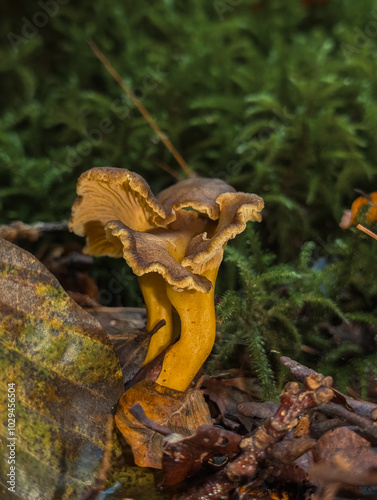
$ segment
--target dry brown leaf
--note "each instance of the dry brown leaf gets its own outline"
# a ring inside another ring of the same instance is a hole
[[[224,426],[232,430],[237,430],[241,422],[249,432],[253,425],[240,415],[237,408],[240,404],[247,403],[254,398],[260,397],[261,395],[256,387],[255,379],[239,377],[225,378],[221,376],[216,377],[204,375],[201,379],[198,384],[202,391],[208,398],[212,404],[216,406],[219,413],[215,421],[219,424]]]
[[[109,338],[113,345],[115,352],[119,359],[123,375],[124,383],[127,384],[141,368],[146,356],[150,342],[151,334],[146,331],[145,326],[146,316],[145,309],[133,308],[120,308],[97,307],[88,310],[100,323],[107,333]]]
[[[208,425],[212,423],[208,407],[201,392],[197,390],[188,391],[184,393],[159,385],[149,380],[143,380],[124,393],[120,400],[115,420],[120,431],[131,446],[136,464],[143,467],[161,468],[163,444],[163,436],[147,428],[136,419],[130,412],[133,405],[139,403],[149,419],[161,425],[168,427],[172,432],[187,436],[192,435],[200,425]]]
[[[368,473],[373,469],[377,469],[377,454],[368,441],[347,427],[340,427],[327,432],[318,440],[316,445],[313,449],[314,462],[326,463],[329,469],[339,469],[340,471],[348,473],[351,481],[352,476],[361,476]],[[350,484],[355,484],[350,481]]]
[[[242,438],[240,435],[226,430],[219,427],[205,425],[198,428],[194,434],[186,438],[183,438],[173,434],[165,438],[162,464],[164,472],[164,479],[161,486],[170,486],[178,483],[192,476],[200,470],[202,465],[211,461],[221,467],[240,453],[239,444]],[[215,457],[221,460],[214,461]]]

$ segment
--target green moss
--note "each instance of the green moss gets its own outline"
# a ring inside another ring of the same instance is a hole
[[[157,160],[169,164],[183,177],[175,161],[124,95],[89,49],[86,40],[92,36],[125,80],[142,97],[142,101],[195,172],[206,177],[220,177],[239,189],[259,193],[267,202],[259,232],[264,253],[277,255],[271,266],[288,264],[297,270],[299,251],[306,240],[320,242],[316,251],[332,268],[331,297],[338,298],[352,294],[352,300],[341,304],[345,312],[363,312],[375,316],[376,261],[372,243],[356,235],[343,232],[338,225],[343,208],[351,206],[357,187],[367,192],[377,189],[376,140],[377,124],[376,87],[377,38],[370,34],[370,23],[376,19],[375,1],[331,0],[313,8],[304,8],[299,0],[290,2],[246,0],[235,6],[225,2],[225,10],[199,0],[155,3],[147,8],[126,3],[84,0],[79,6],[61,5],[57,14],[29,40],[14,47],[7,36],[0,41],[2,71],[7,77],[0,79],[0,103],[4,111],[0,123],[0,185],[1,223],[16,219],[26,222],[68,219],[79,174],[94,166],[110,165],[126,167],[143,175],[156,193],[174,180],[168,173],[157,166]],[[33,19],[35,7],[23,0],[0,21],[3,33],[22,34],[24,18]],[[107,291],[115,270],[124,276],[125,262],[96,258],[96,273],[100,290]],[[111,293],[108,304],[139,305],[143,303],[135,280],[129,279],[120,293]],[[241,280],[230,263],[223,263],[217,282],[217,294],[241,287]],[[70,299],[51,285],[38,287],[39,294],[48,297],[52,313],[58,316]],[[77,340],[77,377],[84,376],[81,351],[94,361],[97,354]],[[64,341],[59,338],[47,351],[48,362],[55,363],[64,353]],[[285,335],[280,345],[284,353],[291,350],[295,333],[285,321]],[[103,118],[112,121],[107,132],[97,133]],[[6,323],[1,327],[9,345],[14,339]],[[239,238],[230,244],[241,250],[246,246]],[[28,348],[43,338],[37,331]],[[276,340],[276,323],[268,335]],[[313,344],[324,344],[326,340],[313,338]]]

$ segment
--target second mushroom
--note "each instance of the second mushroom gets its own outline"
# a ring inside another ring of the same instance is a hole
[[[70,230],[86,238],[85,253],[96,256],[123,257],[137,276],[147,309],[147,329],[151,330],[162,318],[167,323],[152,336],[144,364],[148,363],[166,349],[161,371],[156,383],[184,392],[210,353],[215,340],[216,326],[214,300],[215,281],[227,242],[245,229],[247,221],[260,221],[264,201],[255,194],[237,192],[229,185],[218,179],[195,178],[182,181],[166,189],[155,197],[145,180],[137,174],[124,169],[104,167],[91,169],[80,176],[77,186],[78,197],[73,205]]]

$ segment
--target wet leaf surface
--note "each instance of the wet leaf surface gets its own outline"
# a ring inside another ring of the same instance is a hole
[[[240,435],[214,426],[203,425],[191,436],[183,438],[174,434],[165,438],[165,442],[163,452],[162,467],[164,471],[164,479],[161,486],[170,486],[178,483],[192,476],[200,470],[205,463],[218,464],[218,467],[223,466],[230,460],[240,453],[239,443],[242,439]],[[216,458],[220,460],[213,460]]]
[[[7,383],[14,382],[16,387],[17,485],[17,495],[28,500],[58,498],[63,500],[76,498],[84,486],[91,483],[99,467],[105,441],[106,422],[123,390],[123,382],[119,364],[107,335],[97,321],[77,305],[63,290],[58,282],[34,256],[5,240],[0,240],[0,381],[1,482],[6,484],[6,473],[9,472],[7,442]]]

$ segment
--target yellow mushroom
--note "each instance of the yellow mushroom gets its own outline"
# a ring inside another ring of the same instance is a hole
[[[83,252],[95,256],[123,257],[123,249],[119,239],[107,240],[104,225],[112,220],[119,220],[131,227],[140,231],[144,231],[169,224],[175,217],[172,211],[166,212],[154,196],[148,185],[142,177],[135,173],[124,169],[109,167],[92,168],[80,176],[77,185],[78,198],[74,201],[69,227],[71,231],[81,236],[86,236],[86,245]],[[158,276],[153,277],[147,276],[139,281],[140,286],[147,308],[147,327],[148,331],[152,330],[160,320],[164,319],[166,323],[152,338],[148,355],[148,361],[169,345],[172,335],[171,306],[167,299],[164,290],[164,284]]]
[[[244,230],[248,221],[261,221],[261,216],[259,212],[263,207],[263,200],[256,195],[244,193],[225,193],[216,198],[220,211],[219,221],[211,238],[204,232],[193,238],[181,263],[183,267],[190,269],[194,275],[200,275],[208,279],[212,286],[208,293],[196,289],[190,290],[183,290],[167,283],[167,297],[180,316],[181,324],[181,333],[180,338],[166,353],[157,383],[183,391],[186,389],[210,353],[215,340],[216,326],[214,299],[215,282],[223,256],[223,252],[228,240],[233,238]]]
[[[79,196],[73,207],[70,229],[78,234],[87,236],[86,252],[95,255],[123,256],[138,278],[147,309],[147,327],[150,331],[161,319],[165,319],[166,325],[153,335],[146,358],[146,364],[168,347],[157,383],[182,391],[186,389],[211,351],[215,338],[216,329],[214,303],[214,290],[218,269],[223,257],[223,252],[227,242],[245,229],[248,220],[259,221],[263,200],[255,194],[239,193],[219,179],[189,179],[178,183],[163,191],[155,198],[146,182],[140,176],[126,170],[106,167],[93,169],[83,174],[78,181],[77,192]],[[178,313],[180,320],[180,331],[174,332],[173,310]]]

